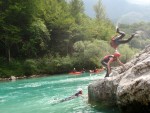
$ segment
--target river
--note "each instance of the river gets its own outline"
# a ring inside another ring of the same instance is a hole
[[[105,74],[93,74],[85,73],[81,75],[68,75],[70,74],[58,75],[52,76],[39,78],[25,79],[15,81],[7,82],[0,82],[0,113],[119,113],[118,110],[111,108],[113,109],[104,109],[100,108],[100,109],[95,106],[93,106],[88,103],[88,99],[87,94],[88,90],[87,89],[89,84],[93,81],[98,79],[105,76],[103,75]],[[78,88],[82,88],[83,90],[83,97],[79,97],[71,100],[60,103],[58,103],[60,100],[70,96],[76,93]]]

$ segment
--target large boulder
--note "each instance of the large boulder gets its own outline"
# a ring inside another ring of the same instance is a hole
[[[88,86],[88,90],[89,102],[92,103],[97,103],[103,105],[109,106],[113,106],[118,105],[122,112],[125,113],[131,113],[129,112],[136,113],[146,113],[150,112],[150,45],[149,45],[142,51],[137,55],[129,62],[125,64],[126,68],[126,70],[125,70],[121,67],[120,67],[113,69],[113,71],[110,77],[100,79],[94,82]]]

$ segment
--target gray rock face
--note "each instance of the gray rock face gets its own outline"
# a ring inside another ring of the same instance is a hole
[[[121,108],[122,112],[127,113],[131,113],[129,112],[136,113],[146,113],[150,112],[150,45],[149,45],[142,51],[137,55],[129,62],[125,64],[126,68],[126,70],[125,70],[121,67],[115,68],[112,73],[110,77],[98,80],[93,83],[89,85],[88,89],[89,101],[91,103],[96,103],[104,105],[111,106],[117,105]]]
[[[16,77],[15,76],[11,76],[10,79],[10,80],[15,81],[16,79]]]

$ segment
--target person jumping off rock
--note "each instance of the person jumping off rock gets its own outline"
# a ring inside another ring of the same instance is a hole
[[[116,31],[118,34],[112,37],[111,40],[110,44],[111,46],[112,47],[116,50],[119,45],[122,44],[128,43],[130,40],[131,42],[131,40],[135,35],[137,33],[134,33],[131,35],[132,36],[125,40],[121,39],[125,36],[125,33],[124,32],[119,30],[119,28],[117,28]]]
[[[105,77],[109,77],[109,75],[111,72],[111,68],[110,64],[115,61],[117,61],[120,65],[124,67],[125,70],[125,67],[123,63],[119,60],[119,57],[122,55],[117,51],[112,55],[108,55],[103,58],[101,62],[101,63],[106,69],[106,73]]]

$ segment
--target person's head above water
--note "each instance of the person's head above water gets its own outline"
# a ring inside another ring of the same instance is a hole
[[[78,88],[77,90],[78,94],[82,94],[82,88]]]

